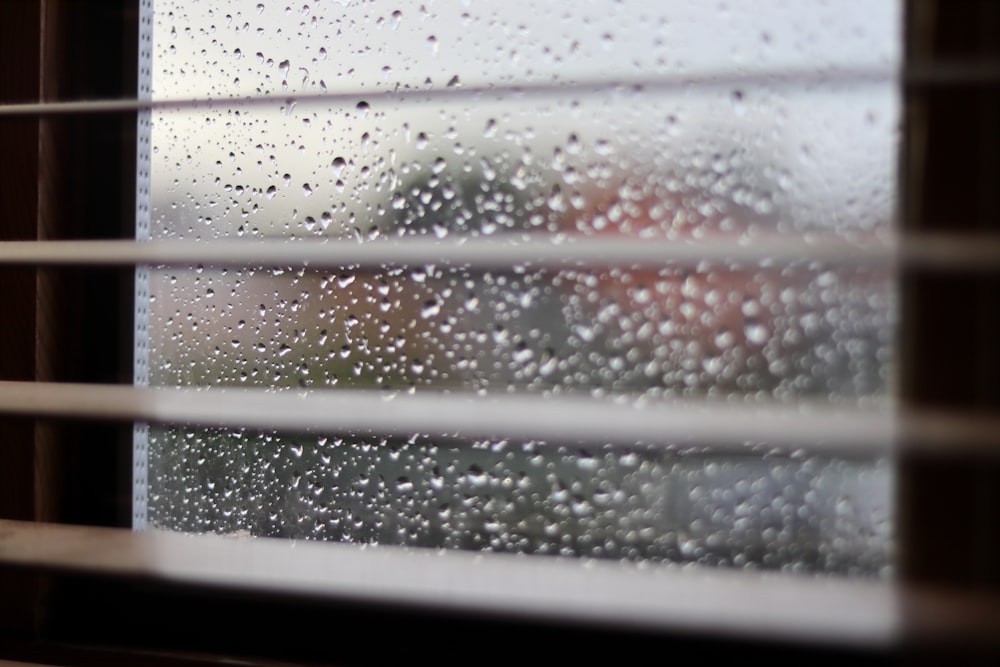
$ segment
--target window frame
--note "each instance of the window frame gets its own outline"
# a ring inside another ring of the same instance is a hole
[[[766,656],[811,657],[833,651],[850,658],[885,658],[885,650],[859,651],[821,641],[805,644],[687,633],[615,628],[562,621],[541,622],[492,614],[439,613],[417,605],[387,605],[161,581],[44,573],[24,578],[22,570],[0,569],[0,590],[19,602],[1,614],[0,656],[36,660],[92,660],[128,663],[139,652],[167,664],[215,663],[226,656],[312,661],[332,658],[323,640],[290,650],[307,611],[316,615],[304,624],[318,640],[327,626],[357,630],[388,622],[408,629],[396,643],[402,655],[445,627],[494,646],[498,631],[519,641],[535,639],[585,658],[597,641],[627,641],[632,649],[690,648],[725,657]],[[959,459],[946,466],[932,455],[903,455],[899,461],[900,580],[903,585],[931,584],[955,593],[986,587],[988,603],[997,603],[1000,513],[988,498],[1000,488],[997,459]],[[82,140],[89,129],[48,117],[29,119],[0,136],[5,145],[16,145],[26,161],[4,167],[4,213],[0,239],[130,236],[133,220],[132,184],[134,172],[134,114],[108,115],[122,137],[110,172],[111,192],[122,192],[111,216],[106,203],[87,198],[99,176],[91,166],[98,147]],[[988,193],[989,176],[996,173],[997,137],[986,128],[998,96],[996,87],[956,104],[947,92],[912,83],[906,88],[902,188],[904,230],[956,231],[956,219],[979,231],[998,232],[997,193]],[[128,429],[91,430],[3,418],[0,516],[35,521],[128,526],[130,494]],[[989,308],[997,277],[978,275],[957,279],[922,270],[903,273],[903,395],[912,405],[972,408],[994,415],[998,407],[995,361],[986,345],[998,328]],[[135,53],[139,0],[120,0],[118,20],[95,21],[96,11],[72,0],[18,0],[0,29],[0,52],[8,62],[28,62],[17,85],[0,87],[7,101],[85,97],[136,97],[134,68],[116,61],[114,46],[84,65],[74,59],[81,49],[95,55],[101,41]],[[4,281],[7,312],[29,326],[4,329],[3,348],[21,352],[0,357],[0,379],[131,382],[131,359],[123,360],[121,340],[131,340],[130,309],[107,317],[115,322],[92,337],[100,353],[87,358],[86,345],[60,348],[58,333],[90,322],[88,307],[100,303],[111,288],[129,305],[132,271],[111,271],[111,280],[88,285],[41,270]],[[1000,35],[996,11],[988,1],[964,4],[925,0],[909,0],[905,6],[907,63],[994,58]],[[942,369],[923,361],[943,344],[962,347],[961,330],[977,330],[980,347],[942,383]],[[977,207],[950,208],[964,181],[949,173],[958,165],[965,180],[984,186]],[[215,640],[200,639],[184,626],[213,620],[226,617]],[[94,619],[88,598],[110,600],[113,616]],[[110,495],[93,488],[115,469],[118,490]],[[100,72],[122,71],[113,89],[101,88]],[[972,280],[975,286],[966,300],[949,298]],[[359,650],[342,655],[348,661],[370,661],[371,656]],[[77,88],[69,83],[81,68],[88,73]],[[939,548],[945,530],[952,537],[950,550]],[[948,385],[975,388],[964,394],[947,390]],[[1000,648],[995,640],[984,649],[993,656]],[[91,30],[75,30],[82,20]]]
[[[83,116],[37,115],[2,119],[3,141],[17,146],[19,159],[3,165],[1,240],[49,240],[79,238],[131,238],[134,229],[132,190],[121,186],[134,180],[135,118],[117,113]],[[19,325],[3,327],[6,335],[16,334],[0,364],[0,380],[121,383],[131,382],[131,272],[112,269],[98,271],[26,270],[3,268],[5,320]],[[58,99],[135,97],[136,59],[123,57],[136,51],[131,0],[93,7],[75,0],[13,0],[4,21],[3,54],[11,62],[26,63],[15,87],[4,81],[3,103]],[[123,526],[130,494],[119,495],[129,454],[126,437],[120,426],[69,426],[3,418],[0,425],[7,441],[4,477],[9,481],[0,497],[0,517]],[[91,442],[106,443],[95,450]]]

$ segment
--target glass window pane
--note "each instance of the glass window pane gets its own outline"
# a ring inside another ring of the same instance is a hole
[[[157,100],[214,98],[212,105],[161,107],[153,114],[152,236],[183,239],[291,237],[377,244],[389,238],[632,239],[648,244],[727,240],[735,245],[827,235],[860,244],[892,242],[898,114],[899,8],[896,2],[767,2],[722,7],[695,2],[474,3],[256,3],[155,0],[153,89]],[[644,401],[682,397],[785,405],[804,400],[868,406],[891,399],[896,284],[892,267],[862,269],[817,261],[549,267],[520,264],[488,270],[429,259],[420,265],[321,270],[286,267],[155,269],[150,285],[150,381],[160,385],[215,385],[437,392],[576,394]],[[611,424],[603,448],[564,442],[469,441],[418,433],[401,440],[372,433],[303,435],[161,428],[150,432],[149,521],[162,528],[460,548],[691,562],[884,576],[890,564],[892,466],[883,458],[846,460],[748,444],[745,455],[679,448],[666,433],[658,448],[617,441]]]

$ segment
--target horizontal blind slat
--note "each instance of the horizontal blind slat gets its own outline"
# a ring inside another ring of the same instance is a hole
[[[996,444],[1000,421],[996,417],[940,413],[914,413],[890,407],[851,408],[806,402],[791,406],[718,403],[707,401],[659,401],[625,397],[603,400],[590,397],[514,395],[478,397],[438,393],[409,394],[358,390],[324,390],[144,387],[20,382],[0,382],[0,413],[44,417],[117,420],[302,432],[364,432],[410,436],[415,433],[451,434],[466,437],[509,437],[558,443],[573,442],[695,446],[717,451],[748,452],[748,442],[834,455],[879,456],[891,453],[897,444],[904,450],[947,457],[970,455],[996,457],[1000,452]]]
[[[692,87],[725,89],[735,86],[765,85],[769,87],[798,88],[824,84],[847,85],[883,85],[897,81],[900,74],[895,67],[831,67],[823,71],[813,68],[794,69],[790,68],[750,72],[739,72],[732,69],[706,70],[681,74],[653,75],[592,80],[530,81],[449,87],[431,87],[424,85],[378,90],[351,89],[309,94],[275,95],[270,94],[239,97],[142,98],[32,102],[0,104],[0,116],[31,116],[46,115],[198,109],[323,103],[335,106],[356,104],[361,97],[371,104],[382,102],[403,102],[430,103],[440,101],[481,101],[499,98],[521,98],[529,96],[573,95],[582,96],[613,92],[643,93],[652,92],[683,91]]]
[[[771,235],[742,242],[731,238],[674,241],[600,237],[551,239],[547,237],[438,239],[410,238],[360,242],[334,239],[200,240],[18,241],[0,242],[0,266],[184,266],[253,267],[289,266],[320,269],[350,266],[366,267],[442,263],[483,268],[500,268],[521,265],[696,265],[705,261],[757,265],[777,265],[811,262],[860,267],[881,267],[895,265],[957,271],[1000,271],[1000,239],[936,235],[907,236],[895,242],[875,238],[857,241],[813,235],[798,237]]]
[[[762,453],[750,444],[842,456],[883,456],[903,447],[903,451],[946,457],[973,455],[991,457],[1000,455],[996,442],[1000,421],[997,417],[908,411],[890,404],[850,408],[818,402],[801,402],[795,405],[723,403],[705,400],[653,400],[624,396],[602,400],[587,396],[506,395],[487,397],[428,392],[413,394],[358,390],[327,390],[145,387],[52,383],[0,382],[0,414],[46,417],[115,420],[298,432],[356,432],[409,436],[424,433],[472,438],[507,437],[556,443],[672,445],[701,448],[715,452]]]
[[[746,442],[765,442],[771,445],[869,456],[887,453],[896,436],[896,422],[888,409],[849,409],[820,404],[802,404],[795,406],[727,404],[704,401],[661,401],[619,398],[603,400],[582,396],[509,395],[486,397],[438,393],[402,393],[356,390],[326,390],[138,387],[105,385],[0,382],[0,413],[92,419],[127,420],[283,431],[336,432],[363,432],[409,436],[415,433],[480,437],[537,439],[557,443],[639,443],[710,447],[713,451],[747,451]]]
[[[925,647],[942,641],[962,648],[996,646],[1000,632],[1000,607],[989,595],[919,587],[895,582],[857,580],[686,565],[650,567],[624,561],[588,560],[450,551],[208,535],[194,536],[160,531],[134,532],[124,529],[62,525],[0,520],[0,567],[16,567],[47,572],[74,572],[96,577],[113,577],[229,588],[247,593],[301,594],[326,600],[417,605],[425,608],[496,613],[566,622],[590,622],[665,631],[862,646],[892,646],[906,640]]]
[[[723,635],[884,645],[895,641],[900,628],[897,594],[891,584],[691,567],[643,567],[634,563],[476,553],[265,539],[244,540],[209,535],[195,536],[155,531],[138,533],[117,529],[35,524],[0,520],[0,564],[51,570],[229,587],[242,591],[294,593],[336,600],[413,604],[429,608],[498,613],[568,621],[600,622],[618,627],[710,632]]]
[[[731,69],[660,76],[650,76],[593,81],[570,80],[554,82],[523,81],[518,83],[444,88],[416,87],[377,91],[352,90],[307,94],[234,97],[158,99],[141,98],[31,102],[0,104],[0,117],[116,113],[126,113],[147,110],[182,110],[187,109],[323,103],[334,105],[354,103],[361,97],[369,101],[408,101],[427,102],[468,99],[477,101],[499,97],[519,97],[543,95],[591,95],[616,91],[639,93],[700,88],[728,88],[736,86],[764,86],[770,88],[814,88],[821,85],[881,85],[898,83],[911,88],[926,88],[960,86],[994,86],[1000,83],[1000,62],[969,61],[913,64],[900,71],[891,67],[839,67],[835,65],[822,69],[781,69],[752,72],[738,72]]]

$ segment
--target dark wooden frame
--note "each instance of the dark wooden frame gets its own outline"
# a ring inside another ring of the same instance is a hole
[[[5,160],[0,161],[0,240],[99,238],[128,238],[134,235],[135,114],[90,115],[0,118],[0,140]],[[0,269],[4,317],[0,332],[0,379],[36,381],[131,382],[131,271],[110,271]],[[137,2],[130,0],[95,3],[82,0],[10,0],[3,5],[0,27],[0,56],[11,65],[1,68],[0,102],[8,103],[44,100],[133,97],[136,93],[136,48]],[[129,493],[108,492],[120,484],[122,433],[99,426],[36,424],[29,420],[2,419],[0,437],[4,443],[4,483],[0,485],[0,517],[113,525],[127,521]]]
[[[134,222],[135,138],[135,114],[0,117],[0,240],[18,240],[133,237]],[[0,379],[26,381],[131,382],[131,271],[36,270],[0,268],[0,294],[3,302],[0,329]],[[0,103],[20,103],[46,100],[132,97],[136,95],[138,2],[121,0],[96,3],[83,0],[6,0],[0,14]],[[130,429],[119,425],[69,424],[0,417],[0,518],[105,525],[126,525],[129,518]],[[44,618],[43,602],[50,592],[49,583],[0,574],[0,635],[35,637]]]
[[[905,94],[906,108],[901,166],[901,216],[905,231],[956,234],[998,234],[1000,226],[1000,81],[994,80],[908,87]],[[903,274],[902,341],[902,397],[913,406],[995,414],[1000,408],[1000,278],[996,272],[950,274],[914,269]],[[900,570],[907,581],[977,590],[1000,590],[1000,465],[997,458],[937,460],[928,456],[910,456],[900,461],[899,509]],[[955,63],[968,66],[1000,63],[1000,4],[989,0],[950,1],[912,0],[907,3],[906,52],[908,67]]]

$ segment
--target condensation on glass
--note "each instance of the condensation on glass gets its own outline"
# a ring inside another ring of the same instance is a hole
[[[306,237],[373,243],[399,237],[627,237],[661,243],[724,239],[735,243],[827,233],[858,242],[892,240],[899,99],[891,74],[899,61],[899,8],[895,2],[767,2],[718,6],[697,2],[490,3],[226,2],[155,1],[153,88],[156,99],[213,97],[212,106],[157,110],[153,118],[152,236],[178,239]],[[786,405],[805,400],[872,406],[892,397],[895,285],[892,267],[861,269],[815,262],[681,265],[469,268],[429,259],[425,265],[323,270],[281,267],[154,270],[150,295],[150,382],[159,385],[300,387],[321,390],[571,394],[650,399],[692,397]],[[160,528],[348,541],[682,562],[883,576],[891,570],[891,464],[885,459],[838,459],[749,443],[739,456],[698,448],[616,442],[613,424],[602,447],[565,442],[460,439],[421,433],[389,439],[372,431],[305,435],[160,427],[149,434],[149,519]],[[260,95],[274,100],[247,106],[239,100]]]

